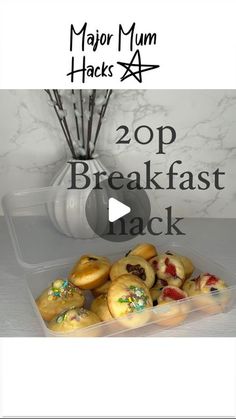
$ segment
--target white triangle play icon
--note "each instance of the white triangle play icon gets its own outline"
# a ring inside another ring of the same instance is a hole
[[[108,214],[109,222],[113,222],[117,220],[127,214],[130,213],[131,209],[131,208],[124,204],[120,201],[114,198],[109,198],[108,205]]]

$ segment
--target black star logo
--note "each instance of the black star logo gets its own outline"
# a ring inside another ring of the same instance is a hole
[[[142,83],[142,73],[151,70],[161,67],[159,65],[155,65],[141,64],[141,56],[139,50],[136,50],[136,51],[131,60],[130,63],[118,62],[116,63],[118,64],[125,68],[126,70],[120,80],[123,81],[129,77],[133,76],[140,83]],[[134,67],[134,70],[137,68],[137,70],[132,72],[132,67]],[[134,63],[136,59],[137,56],[137,63]]]

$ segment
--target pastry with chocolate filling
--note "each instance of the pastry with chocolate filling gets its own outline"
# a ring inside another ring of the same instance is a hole
[[[109,276],[110,267],[110,263],[108,259],[104,257],[92,255],[83,255],[75,265],[72,270],[69,276],[69,280],[75,285],[83,289],[93,289],[98,287],[105,283],[108,280]]]
[[[94,299],[91,305],[90,310],[96,314],[102,321],[109,321],[113,319],[113,318],[109,310],[107,300],[107,296],[106,294],[102,294],[100,295]]]
[[[155,281],[155,274],[153,269],[150,265],[146,260],[139,256],[128,256],[119,260],[112,265],[110,272],[110,277],[113,282],[116,279],[120,276],[125,274],[129,274],[134,275],[140,279],[148,288],[152,287]]]
[[[173,286],[165,286],[162,290],[160,295],[158,299],[158,309],[157,313],[158,325],[166,327],[171,327],[176,326],[182,323],[186,318],[190,308],[190,305],[188,301],[178,304],[177,301],[183,300],[187,298],[187,293],[177,287]]]
[[[183,265],[178,257],[170,255],[165,254],[161,254],[148,261],[153,268],[158,278],[168,281],[168,285],[172,285],[177,287],[181,287],[184,281],[185,277],[185,273]]]
[[[66,310],[74,306],[80,307],[84,306],[85,298],[81,290],[66,279],[59,278],[52,282],[51,286],[46,289],[36,300],[37,305],[41,315],[45,321],[49,321],[63,310]]]
[[[101,322],[100,318],[96,314],[91,311],[87,310],[84,308],[79,308],[75,307],[68,310],[64,311],[57,316],[48,323],[48,328],[53,331],[63,333],[73,332],[80,329],[85,328],[89,326],[94,325]],[[97,336],[97,331],[94,331],[94,336]],[[91,330],[91,336],[93,333]]]
[[[155,246],[149,243],[142,243],[135,246],[135,247],[128,252],[127,252],[126,256],[138,256],[142,257],[146,260],[148,260],[157,255],[157,250]]]
[[[135,275],[124,274],[114,281],[108,291],[108,306],[111,313],[114,318],[119,319],[120,323],[129,328],[138,327],[143,325],[149,320],[151,315],[150,311],[144,309],[152,307],[152,299],[149,290],[141,279]]]
[[[191,297],[197,297],[193,299],[194,305],[201,308],[205,312],[212,314],[218,313],[224,311],[226,307],[229,300],[229,294],[227,290],[227,286],[224,280],[210,273],[204,273],[195,278],[191,278],[186,280],[183,286],[183,290]]]

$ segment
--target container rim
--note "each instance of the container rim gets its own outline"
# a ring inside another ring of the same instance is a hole
[[[72,331],[63,333],[50,330],[47,325],[44,321],[39,312],[43,325],[51,335],[55,337],[82,337],[80,338],[87,337],[86,332],[94,331],[100,327],[112,326],[113,324],[117,324],[117,321],[119,321],[119,318],[106,321],[97,324],[91,325],[83,329],[76,330],[81,333],[81,336],[75,336],[76,329]],[[199,295],[188,297],[181,300],[173,301],[167,303],[162,306],[155,306],[147,308],[141,312],[141,314],[145,312],[150,312],[154,314],[158,315],[158,312],[165,312],[169,306],[180,306],[193,301],[193,302],[201,298],[205,294],[199,294]],[[138,329],[156,323],[158,327],[159,322],[157,317],[157,319],[153,319],[142,326],[135,326],[131,328],[124,328],[118,331],[114,331],[114,333],[110,333],[103,337],[111,337],[117,335],[126,331]],[[219,292],[222,294],[227,294],[231,290],[236,291],[236,285],[234,285],[223,289]],[[123,321],[124,320],[131,318],[135,315],[139,315],[140,313],[133,313],[122,317]],[[191,310],[189,310],[188,314],[195,312],[199,312],[201,310],[197,307],[191,307]],[[208,303],[201,307],[204,308],[209,307],[211,304]],[[169,328],[173,328],[172,326],[163,328],[163,331]],[[174,318],[176,314],[174,314],[168,318]],[[88,336],[93,338],[98,336]],[[85,335],[83,337],[83,330]],[[178,325],[173,327],[179,327]],[[221,314],[217,313],[215,314]]]

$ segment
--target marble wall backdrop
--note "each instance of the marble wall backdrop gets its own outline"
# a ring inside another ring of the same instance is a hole
[[[167,206],[172,205],[176,216],[193,217],[235,217],[236,209],[236,91],[212,90],[174,90],[119,90],[114,93],[98,143],[98,153],[108,168],[120,170],[125,174],[133,170],[144,172],[143,161],[152,160],[154,170],[167,172],[172,161],[179,159],[183,161],[182,170],[190,170],[194,173],[204,170],[213,171],[218,167],[227,174],[224,178],[225,190],[217,191],[212,188],[206,191],[171,191],[163,190],[149,193],[154,207],[152,212],[156,214],[156,208],[161,211]],[[52,178],[67,158],[67,148],[53,110],[48,104],[46,92],[37,90],[1,90],[0,95],[0,197],[12,190],[48,186]],[[156,155],[157,139],[145,146],[132,142],[127,146],[115,144],[118,137],[117,127],[124,124],[130,127],[131,136],[137,126],[145,124],[154,129],[161,125],[172,125],[177,133],[177,140],[168,148],[165,156]]]

